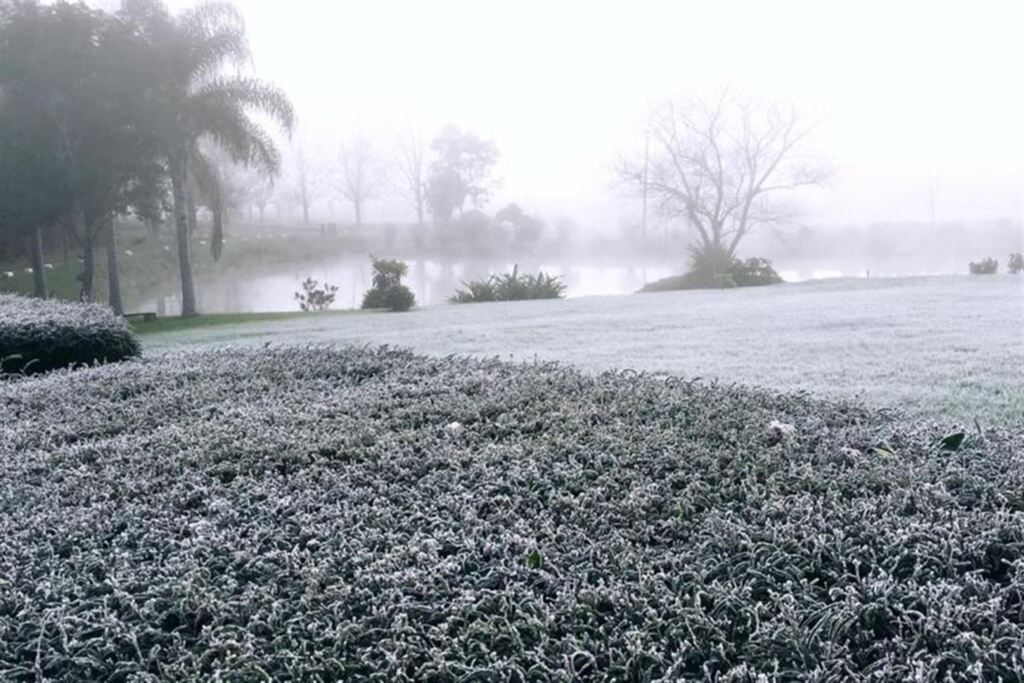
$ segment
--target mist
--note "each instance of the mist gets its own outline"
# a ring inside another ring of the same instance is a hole
[[[243,4],[259,75],[286,88],[299,114],[298,141],[330,149],[353,130],[368,130],[384,140],[410,122],[431,133],[450,122],[494,141],[502,154],[499,173],[504,182],[493,203],[517,202],[546,215],[568,214],[607,230],[635,209],[609,192],[608,165],[617,153],[641,143],[647,108],[663,98],[730,87],[762,98],[794,104],[810,116],[824,117],[813,147],[836,162],[839,172],[830,185],[803,198],[805,220],[816,225],[931,220],[930,188],[935,186],[935,220],[984,220],[1020,216],[1022,137],[1018,123],[1024,114],[1015,31],[1024,17],[1018,3],[994,3],[975,13],[955,3],[862,3],[838,11],[808,2],[767,7],[748,3],[641,3],[628,6],[526,3],[496,7],[465,3],[253,3]],[[400,220],[402,212],[383,204],[376,208],[379,220]]]

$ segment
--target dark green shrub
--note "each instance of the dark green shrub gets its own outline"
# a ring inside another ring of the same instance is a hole
[[[1009,257],[1007,266],[1008,270],[1011,274],[1018,274],[1024,272],[1024,253],[1016,252],[1018,253],[1011,253]]]
[[[405,285],[398,285],[384,289],[370,289],[364,295],[362,309],[386,309],[396,312],[404,312],[412,308],[415,303],[415,296]]]
[[[362,304],[362,309],[386,309],[397,312],[409,311],[415,304],[415,296],[401,281],[408,271],[408,265],[402,261],[383,259],[373,259],[373,287],[365,293]]]
[[[970,262],[969,267],[970,274],[975,275],[983,275],[996,274],[998,271],[998,260],[988,257],[977,262]]]
[[[782,283],[782,279],[774,269],[770,261],[764,258],[755,257],[744,260],[737,259],[732,262],[730,273],[737,286],[743,287],[768,285]]]
[[[493,275],[486,279],[462,283],[466,290],[457,290],[456,294],[448,300],[453,303],[471,303],[495,301],[512,301],[562,298],[566,287],[559,276],[552,276],[541,271],[535,276],[530,274],[520,275],[516,264],[511,273]]]
[[[76,365],[119,361],[140,354],[140,345],[128,323],[105,306],[26,298],[14,295],[0,294],[0,373],[23,373],[28,374]]]

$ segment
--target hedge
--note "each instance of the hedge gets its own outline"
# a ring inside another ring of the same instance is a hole
[[[559,366],[420,357],[400,350],[271,349],[207,351],[35,377],[0,387],[6,420],[0,432],[0,680],[318,680],[443,681],[602,680],[1019,680],[1024,662],[1024,434],[908,423],[852,405],[623,373],[592,376]]]
[[[114,315],[108,307],[96,304],[73,303],[55,300],[43,300],[0,293],[0,373],[34,373],[75,365],[119,361],[140,354],[140,345],[129,325],[122,319]]]

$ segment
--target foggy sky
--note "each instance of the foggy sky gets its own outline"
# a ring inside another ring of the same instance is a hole
[[[764,98],[793,103],[813,116],[827,116],[811,147],[831,159],[839,172],[828,188],[803,192],[804,221],[821,224],[930,219],[928,183],[935,185],[937,220],[1020,217],[1024,162],[1024,55],[1020,47],[1024,2],[779,2],[447,2],[323,0],[238,0],[247,22],[258,75],[285,88],[301,117],[297,140],[327,154],[340,137],[360,128],[384,138],[412,121],[432,135],[443,123],[454,123],[495,141],[502,153],[497,172],[504,182],[491,207],[513,200],[547,216],[568,215],[613,226],[639,209],[610,191],[610,164],[616,153],[639,145],[647,105],[672,94],[707,93],[726,86]]]

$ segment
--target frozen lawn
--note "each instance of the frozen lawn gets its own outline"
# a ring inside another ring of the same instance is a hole
[[[397,351],[286,347],[184,354],[0,382],[0,463],[0,681],[486,681],[1019,680],[1024,666],[1024,440],[1024,433],[995,429],[952,435],[944,427],[894,421],[874,411],[804,397],[611,373],[589,376],[556,365],[427,358]]]
[[[149,353],[178,347],[276,343],[387,343],[437,355],[458,354],[564,361],[588,370],[625,368],[690,377],[713,378],[782,390],[804,390],[831,397],[860,397],[875,406],[900,408],[915,416],[1006,424],[1022,422],[1024,402],[1024,279],[1007,276],[983,277],[948,277],[827,281],[754,289],[669,293],[532,302],[434,306],[403,314],[361,313],[339,316],[310,316],[143,335],[143,344]]]

